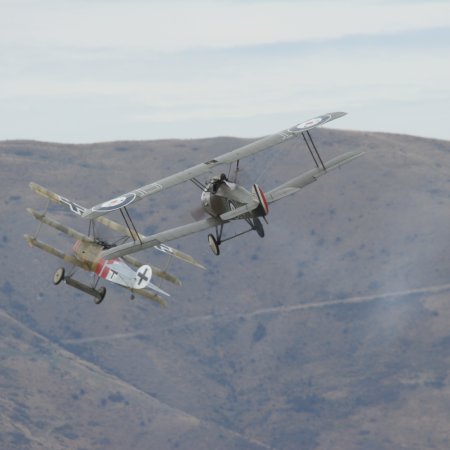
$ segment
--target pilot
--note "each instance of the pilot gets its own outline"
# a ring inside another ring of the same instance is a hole
[[[214,194],[217,193],[218,190],[221,185],[222,184],[226,181],[228,181],[228,180],[227,176],[223,173],[219,176],[221,177],[216,176],[212,178],[212,191]]]

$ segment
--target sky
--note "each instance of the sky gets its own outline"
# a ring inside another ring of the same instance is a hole
[[[0,139],[28,139],[73,143],[174,138],[198,138],[220,136],[258,137],[276,132],[326,112],[344,111],[349,114],[329,127],[349,130],[390,132],[450,140],[449,112],[450,102],[450,0],[284,0],[278,1],[258,0],[0,0]]]

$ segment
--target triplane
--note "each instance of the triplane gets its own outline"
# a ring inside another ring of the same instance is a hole
[[[311,129],[325,124],[346,114],[342,112],[332,112],[309,120],[270,136],[258,140],[245,146],[149,184],[83,211],[82,217],[92,220],[116,210],[120,210],[130,230],[135,228],[127,207],[142,199],[189,180],[202,190],[201,197],[202,208],[207,214],[207,218],[157,233],[149,237],[141,238],[112,247],[103,249],[101,256],[108,259],[122,257],[144,249],[161,245],[166,242],[211,228],[215,228],[215,234],[208,234],[208,244],[215,255],[220,255],[220,244],[250,231],[256,231],[260,237],[264,237],[264,229],[260,218],[265,220],[271,204],[296,192],[315,181],[320,177],[362,155],[362,152],[347,152],[324,163],[310,134]],[[238,173],[240,160],[296,137],[302,137],[314,161],[316,167],[288,181],[266,193],[255,183],[249,190],[238,184],[235,180],[231,180],[224,174],[213,176],[204,185],[198,178],[217,166],[227,164],[231,166],[235,163],[235,173]],[[230,237],[224,237],[223,231],[226,224],[242,219],[249,225],[249,229]]]
[[[116,245],[96,236],[94,222],[90,223],[90,235],[83,234],[74,229],[64,225],[47,214],[47,210],[42,213],[28,207],[27,211],[40,223],[38,229],[34,236],[26,235],[24,236],[30,246],[36,247],[61,259],[70,266],[69,271],[62,267],[56,270],[53,279],[53,283],[58,286],[63,280],[66,284],[93,296],[97,304],[102,302],[106,293],[105,286],[97,287],[98,283],[101,278],[130,290],[132,299],[137,294],[154,301],[164,306],[166,301],[158,294],[169,296],[169,294],[151,282],[153,275],[177,285],[181,285],[180,280],[165,270],[142,263],[129,256],[105,259],[102,255],[103,251]],[[67,235],[76,240],[70,255],[36,239],[42,223]],[[37,184],[30,182],[30,188],[36,193],[53,202],[66,207],[73,213],[80,216],[86,211],[84,207]],[[139,235],[120,224],[104,217],[98,217],[96,221],[125,237],[145,239],[145,235]],[[160,251],[197,267],[204,269],[202,265],[189,255],[163,244],[155,248]],[[73,277],[79,267],[93,274],[93,282],[89,285],[81,282]],[[133,270],[130,266],[136,267],[137,271]]]

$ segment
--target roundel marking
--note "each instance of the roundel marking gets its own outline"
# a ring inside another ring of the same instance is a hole
[[[136,193],[129,193],[106,202],[105,202],[98,206],[93,208],[94,211],[105,212],[113,211],[124,207],[128,205],[134,201],[136,197]]]
[[[325,115],[310,119],[295,126],[290,129],[289,131],[297,132],[301,132],[302,130],[309,129],[313,127],[315,127],[325,122],[329,121],[329,120],[331,116],[329,115]]]

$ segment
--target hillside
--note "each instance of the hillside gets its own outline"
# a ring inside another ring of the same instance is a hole
[[[200,260],[209,269],[205,272],[174,261],[169,267],[183,282],[183,287],[162,286],[173,294],[166,310],[139,298],[131,303],[127,292],[110,286],[104,303],[97,307],[89,297],[63,285],[55,287],[50,280],[60,261],[27,246],[21,235],[34,232],[37,225],[24,208],[44,209],[46,203],[27,188],[31,180],[87,206],[92,205],[242,145],[247,140],[226,138],[70,145],[27,141],[0,141],[1,226],[0,237],[0,319],[1,323],[0,440],[1,449],[121,449],[262,448],[285,449],[449,449],[450,391],[450,254],[448,241],[450,212],[450,142],[399,135],[319,129],[313,135],[326,160],[349,150],[363,150],[367,154],[272,207],[264,240],[254,233],[223,244],[219,258],[210,253],[205,232],[170,243]],[[138,203],[131,211],[140,230],[150,233],[193,220],[189,211],[199,205],[200,191],[190,182]],[[242,162],[242,181],[257,182],[266,190],[313,166],[302,141],[296,140]],[[86,233],[87,224],[52,206],[52,213],[65,223]],[[71,241],[42,228],[40,238],[68,251]],[[160,256],[150,249],[137,255],[142,260],[164,266]]]

